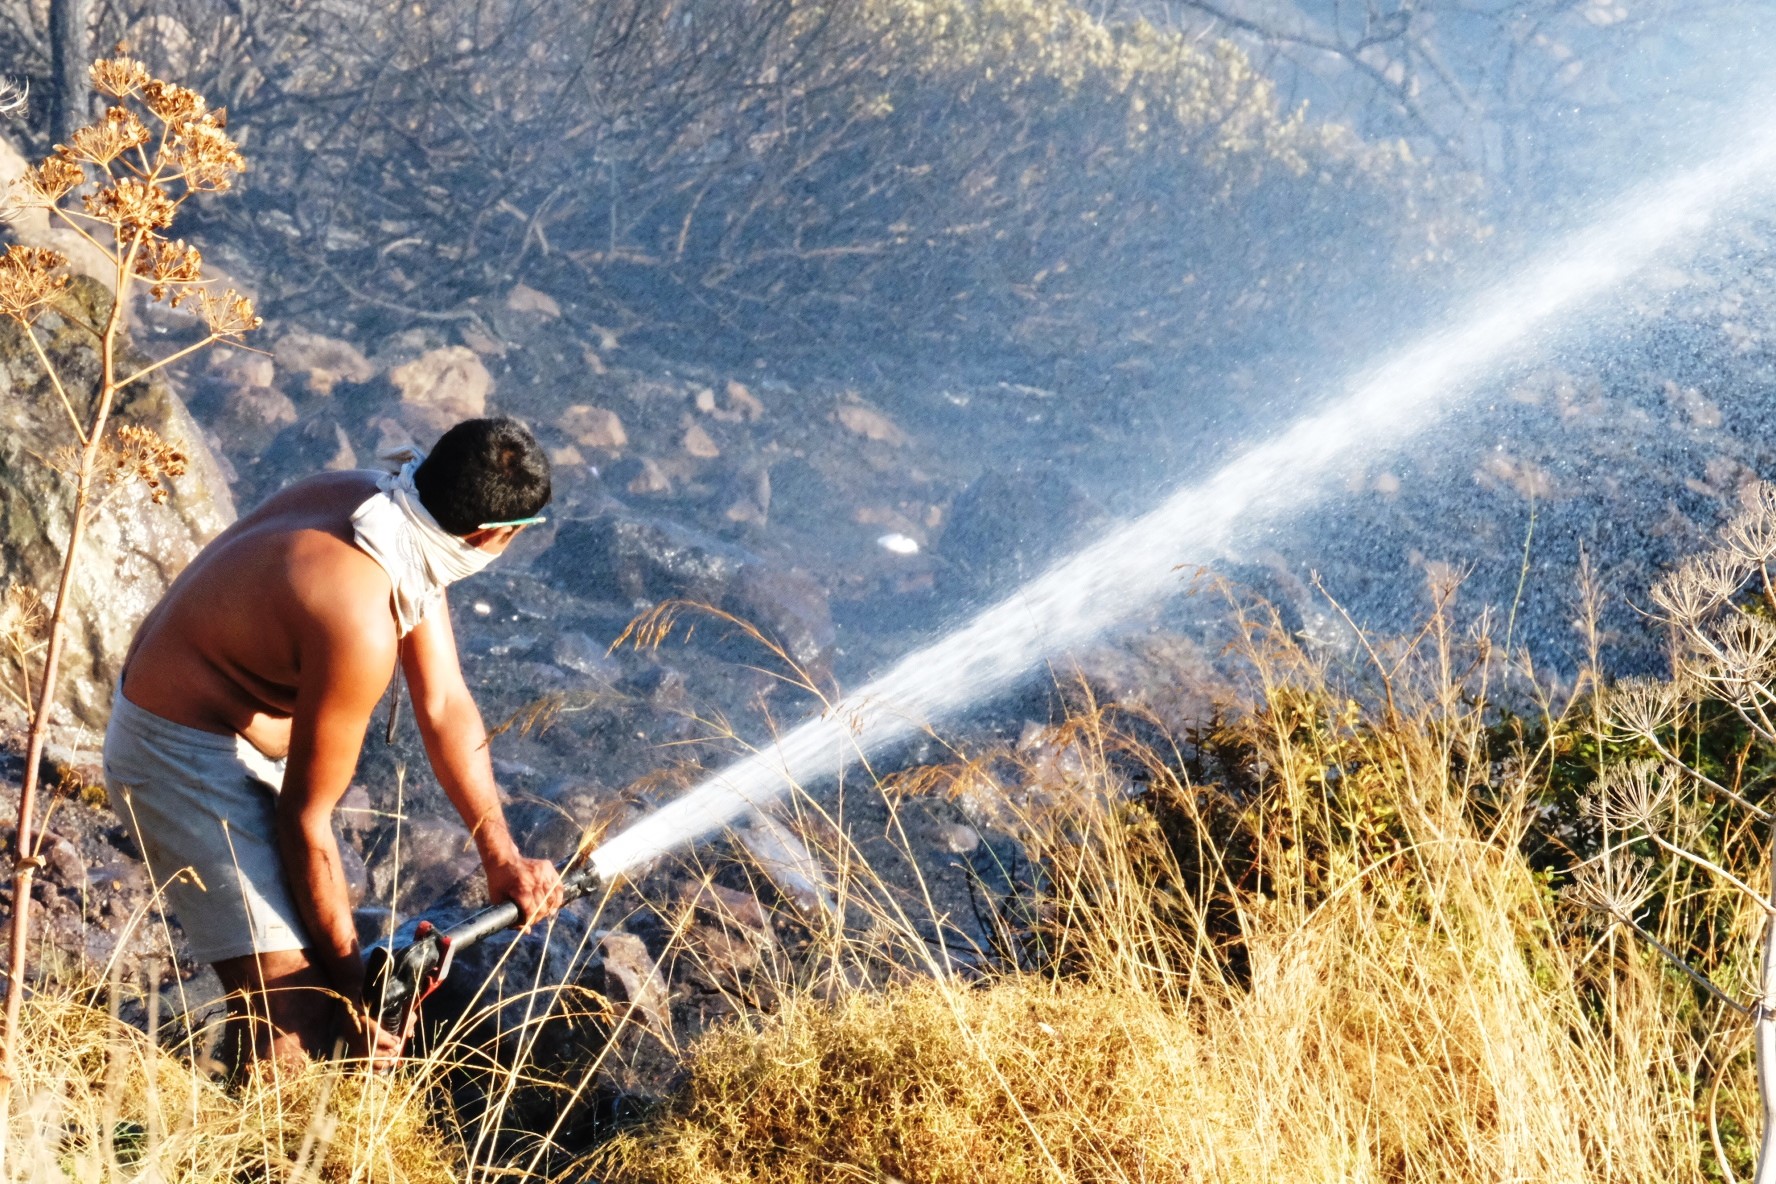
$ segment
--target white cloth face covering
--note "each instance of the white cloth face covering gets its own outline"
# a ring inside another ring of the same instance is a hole
[[[443,529],[421,503],[412,475],[424,458],[424,453],[410,445],[385,454],[380,459],[393,468],[378,480],[379,492],[366,500],[351,515],[356,545],[383,567],[391,581],[399,635],[405,638],[443,598],[444,588],[485,568],[493,557]]]

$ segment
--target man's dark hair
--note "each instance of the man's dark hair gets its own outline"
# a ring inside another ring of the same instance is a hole
[[[509,416],[466,420],[447,430],[413,474],[421,503],[445,531],[461,536],[473,532],[482,524],[535,516],[551,499],[552,489],[549,460],[534,435],[522,422]]]

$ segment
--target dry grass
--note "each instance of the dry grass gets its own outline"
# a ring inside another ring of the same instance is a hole
[[[1711,1003],[1675,970],[1557,893],[1580,853],[1598,845],[1577,805],[1593,780],[1635,755],[1610,738],[1613,696],[1584,681],[1556,697],[1439,610],[1419,637],[1353,647],[1369,674],[1364,698],[1264,621],[1245,634],[1250,701],[1225,724],[1185,746],[1151,721],[1079,697],[1072,717],[1028,750],[999,749],[902,775],[882,787],[900,812],[915,795],[948,795],[979,821],[1018,834],[1042,871],[1039,889],[997,897],[999,931],[970,956],[951,957],[929,940],[937,918],[928,884],[887,881],[806,797],[790,825],[826,862],[840,906],[799,960],[773,949],[759,979],[736,989],[737,1016],[688,1048],[683,1089],[642,1122],[573,1166],[565,1178],[622,1182],[1005,1181],[1711,1181],[1723,1179],[1714,1140],[1743,1175],[1757,1108],[1742,1019]],[[453,1129],[448,1111],[427,1103],[442,1060],[381,1080],[330,1067],[230,1095],[91,1008],[40,999],[31,1006],[26,1108],[14,1118],[9,1180],[136,1176],[199,1182],[246,1178],[417,1180],[526,1174],[538,1144]],[[1718,976],[1751,967],[1756,933],[1731,895],[1670,872],[1640,922]],[[1761,847],[1740,841],[1714,853],[1748,880],[1768,874]],[[1516,723],[1490,702],[1504,680],[1541,718]]]
[[[1152,728],[1086,702],[1049,744],[1069,752],[1069,777],[1003,752],[907,777],[902,785],[990,804],[1036,848],[1053,876],[1022,947],[1041,949],[1038,968],[936,976],[880,991],[794,992],[774,1015],[727,1025],[692,1049],[685,1089],[647,1124],[602,1149],[587,1166],[601,1180],[682,1182],[878,1180],[1235,1181],[1660,1181],[1717,1179],[1703,1112],[1705,1045],[1731,1017],[1701,1012],[1679,979],[1633,944],[1588,928],[1523,854],[1555,793],[1554,766],[1584,734],[1586,698],[1570,697],[1554,743],[1527,741],[1485,703],[1494,652],[1480,636],[1457,637],[1441,613],[1420,637],[1368,654],[1385,677],[1370,712],[1339,693],[1310,656],[1265,627],[1249,635],[1257,707],[1209,741],[1211,779],[1184,778],[1180,753],[1154,745]],[[1744,1058],[1722,1072],[1723,1139],[1743,1170],[1742,1132],[1755,1110]],[[873,940],[911,950],[917,943],[882,909]],[[1123,797],[1131,769],[1151,787],[1138,801]],[[860,885],[857,898],[884,899],[881,885]]]
[[[425,1184],[457,1180],[460,1158],[446,1133],[433,1128],[420,1075],[372,1076],[334,1065],[316,1065],[302,1073],[264,1074],[230,1090],[191,1068],[191,1063],[78,997],[38,995],[25,1006],[19,1097],[7,1135],[9,1181],[134,1179],[196,1184],[240,1180],[380,1181]]]

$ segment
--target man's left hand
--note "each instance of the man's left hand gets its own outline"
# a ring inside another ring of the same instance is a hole
[[[510,901],[518,906],[521,916],[521,927],[527,928],[537,921],[561,908],[565,900],[559,873],[549,860],[527,858],[514,853],[510,857],[487,863],[486,870],[490,901],[496,904]]]

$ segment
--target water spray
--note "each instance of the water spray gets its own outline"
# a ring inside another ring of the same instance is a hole
[[[1064,654],[1175,590],[1179,568],[1236,555],[1237,531],[1251,529],[1315,499],[1338,469],[1403,443],[1456,412],[1490,369],[1539,334],[1553,335],[1562,320],[1629,279],[1660,255],[1694,243],[1722,210],[1752,194],[1758,181],[1776,172],[1776,127],[1693,171],[1631,193],[1576,239],[1483,293],[1452,324],[1355,379],[1347,395],[1243,453],[1200,483],[1180,488],[1148,514],[1124,523],[805,723],[705,780],[562,868],[569,899],[586,895],[777,800],[793,787],[842,773],[870,755],[1005,689],[1040,663]],[[506,904],[482,911],[447,929],[422,928],[403,949],[374,948],[367,971],[366,999],[395,1031],[411,1007],[442,982],[456,951],[518,922],[517,906]]]
[[[604,841],[590,854],[589,867],[607,883],[773,802],[792,787],[840,774],[869,755],[999,692],[1045,661],[1064,654],[1177,589],[1179,565],[1199,565],[1234,554],[1237,529],[1249,529],[1314,499],[1337,469],[1405,442],[1459,409],[1489,369],[1593,300],[1617,287],[1660,255],[1694,244],[1721,211],[1746,197],[1776,169],[1776,132],[1760,107],[1738,127],[1767,129],[1676,179],[1635,190],[1575,239],[1486,291],[1449,325],[1353,381],[1350,393],[1230,462],[1205,481],[1176,490],[1157,508],[1116,528],[943,637],[759,751],[708,777],[680,797]]]

